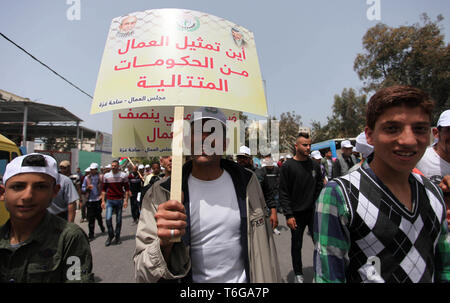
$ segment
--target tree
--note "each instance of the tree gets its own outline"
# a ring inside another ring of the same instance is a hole
[[[299,131],[299,129],[302,124],[300,115],[295,114],[295,111],[289,112],[281,113],[279,121],[279,141],[280,153],[292,153]],[[275,119],[275,117],[271,117],[271,120]]]
[[[436,114],[433,123],[443,110],[450,108],[450,100],[449,96],[450,88],[450,45],[445,43],[439,24],[444,18],[440,14],[433,23],[427,15],[423,14],[421,18],[422,24],[417,23],[410,26],[390,27],[381,23],[369,29],[363,38],[364,53],[358,54],[354,62],[354,69],[364,84],[364,92],[376,91],[380,88],[397,84],[414,86],[428,92],[436,102]]]
[[[312,124],[312,128],[311,132],[312,136],[312,143],[316,143],[318,142],[325,141],[331,138],[328,123],[324,126],[322,126],[320,122],[316,121],[313,120],[311,124]]]
[[[356,137],[359,133],[363,131],[365,124],[366,95],[362,95],[358,96],[353,88],[345,88],[340,95],[334,95],[334,102],[332,108],[332,116],[327,118],[327,124],[322,127],[320,122],[312,121],[312,136],[313,142],[318,142],[334,138],[345,138]]]

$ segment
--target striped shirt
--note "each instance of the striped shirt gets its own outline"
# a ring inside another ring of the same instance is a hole
[[[124,199],[124,192],[129,191],[129,187],[128,176],[123,172],[119,172],[115,174],[111,171],[104,175],[103,186],[102,191],[106,193],[106,199],[111,200],[120,200]]]

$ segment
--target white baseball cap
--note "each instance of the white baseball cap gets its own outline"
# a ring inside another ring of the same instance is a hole
[[[151,167],[148,163],[147,165],[146,163],[145,168],[150,168]]]
[[[446,127],[450,126],[450,110],[445,110],[447,111],[442,112],[439,118],[437,125],[439,127]]]
[[[372,145],[368,144],[366,139],[365,132],[361,132],[356,138],[356,142],[355,147],[356,151],[361,153],[364,158],[366,158],[372,153],[374,148],[373,147]]]
[[[85,170],[85,172],[90,172],[90,167],[87,167]]]
[[[322,157],[320,151],[316,150],[311,152],[311,157],[318,160],[322,159]]]
[[[143,169],[146,167],[142,164],[141,163],[138,167],[139,170]]]
[[[251,154],[250,148],[249,148],[246,146],[241,146],[239,150],[239,155],[243,155],[250,156]]]
[[[91,163],[89,168],[92,169],[98,169],[99,165],[96,163]]]
[[[6,184],[7,180],[12,177],[19,174],[26,173],[41,173],[46,174],[54,178],[57,183],[59,181],[59,177],[58,168],[56,160],[52,157],[47,155],[36,153],[32,153],[26,155],[20,156],[13,159],[6,167],[5,172],[3,176],[3,183]],[[28,165],[33,158],[33,166]],[[40,162],[41,166],[36,166]]]
[[[349,140],[344,140],[343,142],[342,140],[341,147],[342,148],[353,148],[353,146]]]

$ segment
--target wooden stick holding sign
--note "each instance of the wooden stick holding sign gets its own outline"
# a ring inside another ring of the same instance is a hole
[[[127,157],[128,160],[132,165],[134,168],[136,166],[132,161],[130,157]],[[144,178],[139,171],[138,169],[138,173],[142,181],[144,181]]]
[[[172,143],[172,162],[171,183],[170,200],[174,200],[182,202],[182,177],[183,155],[183,138],[184,106],[176,106],[174,110],[173,138]],[[180,242],[180,237],[172,237],[170,242]]]

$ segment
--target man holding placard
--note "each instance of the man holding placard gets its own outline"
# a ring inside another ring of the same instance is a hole
[[[243,168],[234,162],[222,159],[218,149],[225,150],[226,142],[225,138],[226,118],[220,110],[207,108],[203,108],[200,116],[196,116],[191,124],[191,150],[195,150],[192,159],[183,166],[182,180],[183,202],[170,200],[170,178],[156,182],[144,196],[141,215],[136,237],[136,248],[134,258],[137,282],[155,282],[167,279],[181,279],[185,282],[280,282],[280,275],[277,256],[270,223],[265,215],[265,203],[263,194],[256,175],[252,172]],[[173,243],[172,238],[182,236],[182,241]],[[200,152],[196,147],[201,143]],[[201,132],[195,132],[196,128],[200,128]],[[209,141],[210,149],[206,146]]]

